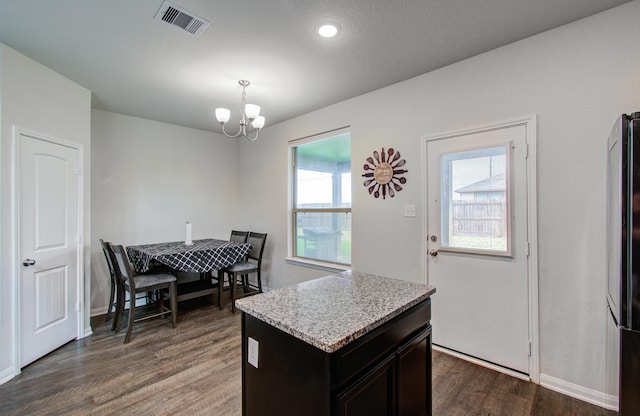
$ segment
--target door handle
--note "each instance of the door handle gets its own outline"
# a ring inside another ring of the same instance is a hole
[[[436,257],[438,255],[438,251],[437,249],[434,249],[430,250],[429,254],[434,257]]]
[[[28,267],[36,264],[36,261],[33,259],[24,259],[22,263],[24,265],[22,266]]]

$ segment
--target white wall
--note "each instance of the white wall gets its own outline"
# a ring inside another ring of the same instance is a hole
[[[614,120],[620,113],[640,110],[640,55],[632,48],[640,39],[640,2],[634,2],[424,75],[264,129],[258,142],[238,141],[210,133],[95,110],[89,115],[89,92],[5,46],[0,49],[1,212],[0,343],[0,378],[10,366],[12,309],[11,296],[15,275],[6,259],[11,259],[9,201],[11,128],[14,124],[85,145],[86,189],[85,245],[92,244],[92,290],[93,310],[105,307],[108,293],[105,265],[96,243],[99,238],[130,244],[183,238],[183,223],[188,219],[194,223],[194,237],[226,237],[231,228],[243,228],[270,233],[265,256],[265,285],[279,287],[326,274],[322,271],[287,264],[287,141],[347,125],[352,125],[353,191],[353,266],[358,270],[418,281],[424,280],[422,245],[423,230],[420,137],[487,124],[529,114],[538,114],[538,194],[541,374],[583,387],[589,392],[604,392],[605,262],[605,139]],[[381,147],[396,147],[407,161],[408,184],[395,198],[382,201],[369,196],[362,185],[360,165],[372,151]],[[418,218],[403,218],[404,204],[417,204]],[[89,119],[93,124],[89,143]]]
[[[192,222],[194,239],[215,237],[227,239],[234,224],[233,219],[236,213],[238,186],[237,179],[238,139],[230,139],[222,135],[93,109],[92,114],[92,219],[92,286],[91,297],[92,315],[106,312],[109,294],[109,273],[98,239],[126,245],[185,240],[185,221]]]
[[[640,40],[640,2],[634,2],[418,77],[264,129],[258,142],[241,144],[240,161],[253,169],[241,171],[240,216],[250,228],[260,227],[270,235],[268,287],[280,287],[327,273],[284,263],[287,252],[287,141],[347,125],[352,126],[353,198],[353,267],[357,270],[417,281],[424,280],[422,245],[424,221],[422,217],[421,137],[490,124],[530,114],[538,114],[538,211],[541,380],[559,380],[564,387],[582,389],[595,401],[603,399],[599,393],[605,392],[605,214],[606,136],[619,113],[640,111],[640,55],[634,47]],[[395,147],[407,161],[408,181],[404,190],[388,200],[373,199],[362,185],[362,164],[372,151],[383,147]],[[416,203],[418,218],[403,218],[403,206]]]
[[[12,177],[12,130],[15,126],[47,136],[78,144],[83,147],[84,183],[84,228],[85,262],[84,277],[88,279],[90,266],[88,245],[90,240],[91,217],[90,212],[90,186],[91,174],[90,151],[90,111],[91,95],[89,91],[8,47],[0,43],[0,160],[1,172],[0,192],[2,196],[0,207],[1,248],[0,305],[0,381],[13,376],[16,370],[14,361],[14,294],[18,273],[14,266],[13,228],[11,191]],[[88,307],[85,311],[85,333],[90,333]],[[81,307],[88,305],[89,282],[85,280],[87,291]]]

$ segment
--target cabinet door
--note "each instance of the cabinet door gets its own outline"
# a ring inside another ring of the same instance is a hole
[[[432,388],[431,383],[431,326],[414,337],[398,350],[397,356],[398,374],[398,416],[431,415],[432,410],[431,395]]]
[[[364,415],[371,416],[382,416],[395,415],[395,356],[391,356],[365,375],[347,390],[337,397],[338,415],[345,416],[360,416]]]

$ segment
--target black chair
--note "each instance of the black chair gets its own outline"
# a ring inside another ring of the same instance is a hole
[[[110,243],[103,240],[99,239],[108,267],[110,275],[110,295],[107,313],[105,319],[105,323],[109,321],[113,315],[117,310],[118,301],[117,296],[117,288],[118,280],[115,269],[108,251],[109,250],[108,246]],[[172,273],[172,271],[168,266],[151,264],[149,272],[148,271],[143,274]],[[152,293],[148,292],[137,297],[136,299],[141,299],[146,298],[148,303],[152,298]],[[117,324],[114,318],[111,329],[115,330]],[[124,303],[129,302],[129,299],[124,299]]]
[[[232,230],[229,240],[231,242],[246,243],[249,233],[248,231],[244,231]],[[222,283],[218,277],[218,273],[210,273],[210,277],[218,283],[219,290],[224,290],[224,279],[222,279]],[[221,302],[217,305],[222,309]],[[221,295],[218,297],[221,298]]]
[[[242,231],[232,230],[231,232],[230,239],[229,241],[242,243],[246,243],[249,235],[249,231]]]
[[[129,309],[128,326],[124,341],[125,344],[129,342],[131,335],[134,323],[159,316],[163,317],[171,312],[172,325],[175,329],[177,320],[177,295],[176,290],[177,280],[175,276],[171,274],[142,274],[136,275],[128,259],[125,249],[122,245],[118,245],[108,244],[109,252],[111,256],[118,282],[118,297],[117,308],[115,317],[116,325],[116,332],[120,331],[120,324],[121,318],[124,313],[124,304],[125,292],[129,292],[130,299],[135,299],[129,303]],[[158,291],[159,293],[157,297],[158,305],[158,312],[147,315],[135,320],[136,305],[135,304],[136,294]],[[164,308],[164,298],[161,292],[164,288],[169,291],[170,308]]]
[[[99,239],[104,255],[106,259],[110,275],[110,295],[107,313],[105,318],[105,322],[107,322],[111,319],[114,308],[117,309],[117,300],[115,297],[116,293],[117,279],[115,270],[109,252],[108,243],[101,239]],[[112,325],[112,330],[115,329],[115,319]]]
[[[231,307],[232,312],[235,312],[235,301],[237,298],[237,285],[239,282],[243,289],[244,293],[242,297],[260,293],[262,293],[261,272],[261,263],[267,236],[267,233],[260,233],[250,232],[248,236],[247,241],[252,247],[245,260],[234,264],[223,270],[224,274],[228,276],[231,289],[232,306]],[[257,276],[255,285],[250,283],[249,275],[256,272]]]

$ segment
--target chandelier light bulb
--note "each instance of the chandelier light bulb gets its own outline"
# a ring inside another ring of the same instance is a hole
[[[215,113],[217,121],[221,124],[227,123],[230,118],[230,110],[225,108],[216,108]]]
[[[251,124],[253,128],[259,130],[264,126],[265,122],[265,117],[261,116],[259,116],[253,120]]]
[[[245,113],[247,117],[249,120],[253,120],[257,118],[259,116],[260,112],[260,106],[253,104],[246,104],[245,107]]]

